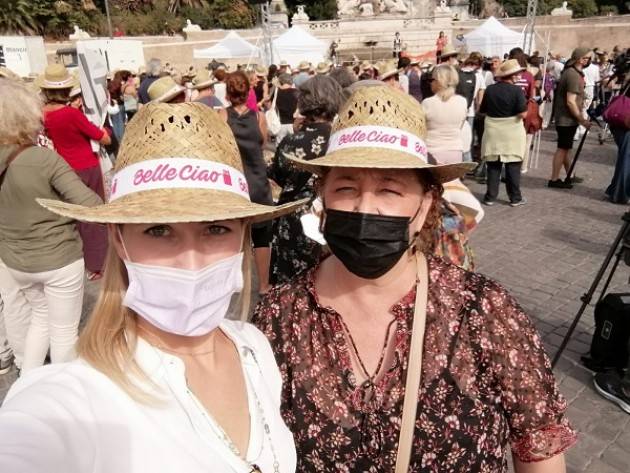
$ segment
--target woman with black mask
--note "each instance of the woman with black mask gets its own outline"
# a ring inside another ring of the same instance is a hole
[[[439,218],[437,204],[444,184],[465,174],[470,164],[429,165],[424,137],[426,130],[421,106],[411,96],[384,86],[358,88],[342,108],[333,127],[326,156],[310,160],[289,157],[296,165],[320,176],[319,192],[323,205],[321,228],[332,254],[316,267],[291,282],[273,289],[259,305],[253,320],[268,336],[283,377],[281,413],[294,436],[298,453],[298,472],[427,472],[432,471],[507,472],[507,452],[513,453],[516,472],[565,472],[563,453],[577,438],[564,415],[566,403],[559,392],[541,341],[531,322],[511,296],[497,283],[451,264],[431,254]]]

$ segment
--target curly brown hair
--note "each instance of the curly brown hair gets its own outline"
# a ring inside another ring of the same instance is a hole
[[[227,98],[233,106],[241,105],[245,103],[247,100],[250,88],[250,82],[246,74],[242,71],[237,71],[227,74],[225,82],[226,84],[226,92]]]

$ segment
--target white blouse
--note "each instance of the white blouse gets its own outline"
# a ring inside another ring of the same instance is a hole
[[[251,430],[246,462],[237,456],[221,437],[222,430],[187,388],[184,363],[177,357],[161,351],[139,338],[134,359],[160,390],[150,389],[162,401],[153,405],[136,402],[110,379],[81,359],[69,363],[50,365],[28,372],[13,385],[0,411],[0,472],[23,473],[138,473],[209,472],[250,473],[249,463],[258,465],[263,473],[275,473],[274,460],[278,462],[278,473],[295,472],[296,456],[293,438],[280,416],[281,376],[269,344],[264,335],[251,324],[227,320],[220,327],[238,348],[247,386]],[[265,432],[263,416],[270,432]]]

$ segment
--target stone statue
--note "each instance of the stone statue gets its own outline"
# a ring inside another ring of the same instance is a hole
[[[451,11],[451,10],[446,0],[441,0],[439,4],[440,5],[436,7],[436,12],[445,13],[447,13]]]
[[[304,22],[308,22],[310,19],[308,15],[305,11],[305,6],[303,5],[297,5],[297,11],[292,17],[292,23],[293,21]]]
[[[361,0],[338,0],[338,12],[339,16],[352,16],[357,14],[359,10],[359,6],[361,5]]]
[[[551,11],[551,15],[554,16],[572,16],[572,10],[568,9],[568,3],[567,1],[563,1],[561,7],[556,8]]]
[[[77,25],[73,25],[74,33],[70,34],[69,37],[70,40],[79,40],[88,39],[90,38],[90,34],[85,31],[84,31],[79,27]]]
[[[374,16],[374,10],[373,3],[370,1],[363,1],[359,6],[359,11],[361,16]]]
[[[183,29],[184,32],[198,32],[202,31],[201,27],[197,24],[193,24],[190,19],[186,19],[186,25]]]
[[[380,13],[408,13],[408,7],[404,0],[380,0]]]

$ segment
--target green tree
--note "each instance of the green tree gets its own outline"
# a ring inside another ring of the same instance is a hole
[[[4,34],[19,34],[23,33],[30,34],[35,34],[39,32],[41,26],[34,15],[29,0],[0,0],[0,32]]]

